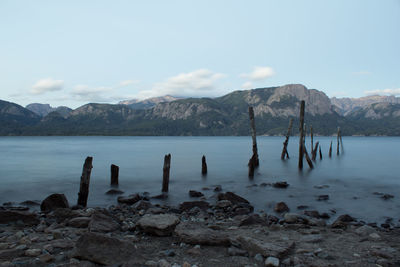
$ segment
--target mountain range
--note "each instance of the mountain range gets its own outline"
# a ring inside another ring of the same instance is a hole
[[[342,135],[400,135],[400,102],[398,97],[372,96],[355,99],[349,98],[330,98],[321,91],[307,88],[299,84],[291,84],[282,86],[235,91],[226,95],[215,98],[177,98],[170,96],[161,97],[144,100],[130,100],[122,101],[118,104],[104,104],[90,103],[73,110],[66,107],[54,108],[46,104],[30,104],[25,108],[16,104],[0,100],[0,135],[246,135],[250,134],[248,115],[248,107],[253,105],[258,135],[280,135],[285,134],[289,119],[293,117],[295,125],[298,125],[298,116],[301,99],[306,101],[306,114],[305,118],[307,126],[313,125],[314,134],[325,135],[332,135],[337,131],[337,127],[341,127]],[[299,127],[295,126],[292,134],[297,134]]]

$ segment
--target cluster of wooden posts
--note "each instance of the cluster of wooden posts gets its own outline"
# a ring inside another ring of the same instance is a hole
[[[311,170],[314,166],[312,161],[316,162],[317,154],[319,152],[320,161],[322,157],[321,147],[317,141],[314,147],[313,140],[313,130],[312,126],[310,127],[311,145],[311,159],[308,153],[305,145],[306,129],[304,121],[305,105],[305,101],[301,101],[300,110],[300,122],[299,155],[298,168],[303,169],[303,159],[305,158]],[[89,192],[89,187],[91,171],[93,167],[92,165],[93,157],[87,157],[84,164],[80,184],[80,190],[78,194],[78,205],[85,207],[87,206],[87,200]],[[254,115],[254,111],[253,107],[249,107],[249,115],[252,138],[252,150],[253,154],[248,163],[248,175],[250,178],[254,177],[254,171],[259,165],[259,161],[256,137],[256,132]],[[164,157],[162,189],[163,194],[167,193],[169,189],[169,183],[171,159],[171,154],[169,154]],[[288,128],[282,150],[281,157],[282,160],[289,159],[289,154],[287,148],[293,125],[293,119],[290,119]],[[119,167],[113,164],[111,166],[111,186],[118,186]],[[338,128],[337,139],[337,155],[339,155],[340,151],[339,147],[341,146],[343,152],[343,146],[340,128]],[[202,175],[207,175],[207,167],[206,158],[203,154],[202,159],[202,166],[201,171]],[[331,140],[329,151],[329,157],[332,157],[332,142]]]
[[[305,101],[303,100],[300,104],[300,114],[299,121],[300,119],[299,136],[299,156],[298,167],[300,170],[303,169],[303,159],[305,158],[310,168],[313,169],[314,167],[313,162],[316,162],[317,154],[319,153],[320,160],[322,160],[322,155],[321,146],[318,141],[316,143],[314,147],[313,133],[313,129],[310,125],[311,147],[311,159],[308,153],[305,145],[306,129],[304,120],[305,108]],[[252,142],[253,154],[248,163],[248,174],[250,178],[254,177],[254,170],[259,166],[259,162],[256,139],[256,133],[253,107],[249,107],[249,116],[251,128],[252,136]],[[288,151],[288,145],[293,125],[293,119],[290,119],[288,128],[282,150],[281,156],[281,160],[290,159]],[[337,156],[340,152],[340,146],[343,152],[343,145],[340,127],[338,127],[337,138]],[[329,157],[333,156],[332,155],[332,140],[329,148]]]

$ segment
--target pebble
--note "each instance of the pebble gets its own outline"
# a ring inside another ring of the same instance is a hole
[[[29,249],[25,251],[25,255],[27,256],[34,257],[39,256],[41,253],[41,249]]]
[[[370,235],[369,233],[369,237],[375,240],[380,239],[381,238],[379,234],[375,233],[371,233]]]
[[[268,267],[279,267],[280,261],[279,263],[279,259],[274,257],[268,257],[265,261],[265,266]]]
[[[158,267],[172,267],[170,263],[164,259],[162,259],[158,261]]]
[[[259,262],[263,262],[264,260],[263,256],[262,255],[258,253],[258,255],[257,253],[254,257],[255,260]]]

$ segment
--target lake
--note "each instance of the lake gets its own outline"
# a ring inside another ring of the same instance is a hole
[[[293,212],[299,212],[296,207],[300,205],[306,205],[321,212],[327,212],[335,217],[333,210],[339,215],[346,213],[369,222],[384,222],[387,217],[394,218],[393,223],[398,226],[400,217],[400,163],[399,159],[400,137],[343,137],[344,153],[336,155],[336,137],[315,137],[314,142],[319,141],[322,146],[323,159],[316,161],[314,170],[310,170],[305,160],[303,172],[298,170],[298,137],[291,137],[289,143],[290,160],[281,161],[280,156],[284,137],[271,137],[257,136],[260,164],[253,180],[249,180],[247,173],[247,163],[251,155],[251,137],[0,137],[0,203],[9,202],[21,202],[27,200],[41,200],[52,193],[64,193],[71,204],[76,204],[82,167],[86,156],[94,156],[88,205],[105,207],[116,203],[116,196],[104,195],[110,188],[110,164],[117,164],[120,168],[119,189],[125,191],[125,195],[137,192],[148,192],[152,195],[160,194],[161,188],[163,160],[165,154],[172,153],[168,204],[176,205],[188,199],[188,191],[192,189],[202,191],[208,199],[216,196],[212,189],[216,185],[221,185],[224,191],[232,191],[248,199],[255,206],[256,211],[263,210],[270,214],[276,202],[285,201]],[[268,186],[259,186],[263,183],[271,183],[285,180],[291,185],[286,189],[279,189]],[[204,178],[201,174],[201,155],[206,155],[209,173]],[[395,197],[386,201],[374,192],[391,194]],[[317,201],[317,195],[329,195],[329,201]],[[328,157],[329,144],[333,140],[333,158]],[[330,187],[318,189],[317,185],[327,185]],[[310,153],[309,137],[306,145]],[[207,186],[212,190],[201,190]]]

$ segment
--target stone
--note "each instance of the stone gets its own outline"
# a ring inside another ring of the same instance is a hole
[[[141,200],[137,202],[131,206],[136,210],[147,210],[154,207],[150,202],[150,201],[145,200]]]
[[[36,201],[29,200],[25,201],[24,201],[20,203],[20,205],[31,206],[40,206],[40,202]]]
[[[256,225],[254,224],[265,225],[265,226],[267,225],[267,221],[264,219],[260,217],[261,216],[257,214],[253,214],[251,215],[250,215],[245,218],[240,222],[239,226]]]
[[[228,192],[224,193],[219,193],[218,196],[218,200],[228,200],[232,202],[234,204],[243,203],[250,204],[249,201],[244,198],[239,196],[236,194],[232,192]]]
[[[286,213],[284,216],[284,218],[285,222],[290,224],[292,223],[296,223],[298,221],[299,217],[299,215],[294,213]]]
[[[179,209],[183,211],[187,211],[193,209],[191,208],[197,207],[203,210],[207,210],[210,206],[210,204],[208,202],[204,201],[188,201],[180,204]]]
[[[259,253],[265,257],[270,257],[282,258],[286,256],[294,246],[294,242],[285,242],[281,241],[277,242],[269,242],[266,240],[257,239],[244,235],[240,235],[236,237],[235,241],[239,242],[242,248],[246,250],[250,253],[256,254]]]
[[[221,185],[217,185],[214,189],[215,192],[219,192],[223,190],[222,189]]]
[[[25,255],[31,257],[35,257],[40,255],[41,253],[41,249],[29,249],[25,251]]]
[[[372,240],[379,240],[381,238],[379,234],[375,233],[372,233],[368,235]]]
[[[109,190],[104,194],[111,195],[115,195],[122,194],[125,192],[117,189],[111,189]]]
[[[279,267],[280,262],[278,258],[274,257],[268,257],[265,261],[264,265],[267,267]]]
[[[305,213],[304,214],[307,216],[312,217],[310,218],[315,218],[319,219],[321,217],[318,211],[314,210],[307,210],[303,212]]]
[[[248,254],[249,253],[245,250],[234,247],[229,247],[228,250],[228,254],[231,256],[247,256]]]
[[[319,234],[313,234],[309,235],[306,235],[301,237],[300,242],[311,243],[318,243],[323,241],[323,239],[321,235]]]
[[[131,205],[135,204],[137,202],[143,198],[138,194],[131,194],[133,195],[125,196],[121,196],[117,198],[117,201],[120,203]]]
[[[158,236],[166,236],[171,235],[174,230],[176,226],[179,222],[179,218],[177,216],[170,214],[160,214],[156,215],[146,214],[137,222],[137,226],[145,232],[151,234]]]
[[[89,227],[89,231],[94,232],[111,232],[119,229],[120,225],[112,218],[111,217],[99,212],[95,212],[92,216],[88,226]]]
[[[40,262],[44,263],[48,263],[54,260],[54,256],[53,256],[49,254],[42,254],[44,255],[40,255],[39,258]]]
[[[278,188],[286,188],[290,185],[285,181],[281,181],[283,182],[277,182],[272,184],[273,187]]]
[[[289,207],[287,206],[285,202],[279,202],[275,205],[274,210],[279,213],[280,213],[289,211]]]
[[[195,245],[199,244],[200,245],[228,246],[230,245],[230,241],[229,237],[227,233],[223,231],[218,231],[207,228],[202,225],[190,222],[182,222],[176,227],[175,232],[182,242]]]
[[[388,199],[394,198],[394,196],[390,194],[384,194],[380,197],[385,200],[390,200]]]
[[[205,195],[201,192],[193,190],[190,190],[189,192],[189,196],[192,197],[201,197]]]
[[[72,218],[72,219],[68,221],[67,225],[72,227],[79,228],[84,228],[88,227],[89,223],[90,223],[91,219],[90,217],[75,217],[77,218]]]
[[[16,211],[5,209],[7,210],[1,210],[0,208],[0,224],[4,224],[14,222],[22,221],[24,224],[29,225],[36,225],[40,222],[35,213],[32,213],[24,211]]]
[[[91,261],[98,264],[107,265],[116,265],[121,264],[129,260],[134,257],[137,258],[142,258],[141,255],[136,253],[136,249],[134,245],[130,242],[107,236],[102,234],[88,232],[85,233],[77,240],[73,254],[74,257],[79,259]]]
[[[305,205],[300,205],[296,207],[298,208],[296,209],[303,210],[309,208],[309,206]]]
[[[254,258],[257,262],[261,262],[265,260],[264,259],[262,255],[258,253],[254,256]]]
[[[12,260],[19,257],[24,256],[24,250],[13,248],[15,249],[12,249],[0,250],[0,259],[1,261],[8,260]]]
[[[315,185],[314,188],[319,189],[329,188],[331,186],[327,185]]]
[[[317,201],[325,201],[329,200],[329,195],[320,195],[317,197]]]
[[[215,206],[217,207],[215,208],[225,209],[232,206],[232,202],[231,202],[228,200],[219,200],[221,201],[217,201]]]
[[[55,218],[58,223],[60,223],[67,219],[69,220],[69,219],[77,217],[80,217],[81,215],[79,211],[70,209],[71,208],[57,208],[49,214],[48,213],[48,217]]]
[[[361,236],[367,236],[373,233],[375,233],[375,229],[373,227],[366,225],[364,225],[360,227],[355,230],[355,234],[356,233]]]
[[[41,211],[45,212],[49,212],[57,209],[58,208],[69,208],[69,204],[67,199],[64,194],[52,194],[45,198],[40,205]]]
[[[349,222],[351,222],[355,221],[355,219],[349,215],[345,214],[340,216],[332,223],[331,227],[334,228],[346,228]]]
[[[172,267],[170,263],[164,259],[162,259],[158,261],[158,267]]]

